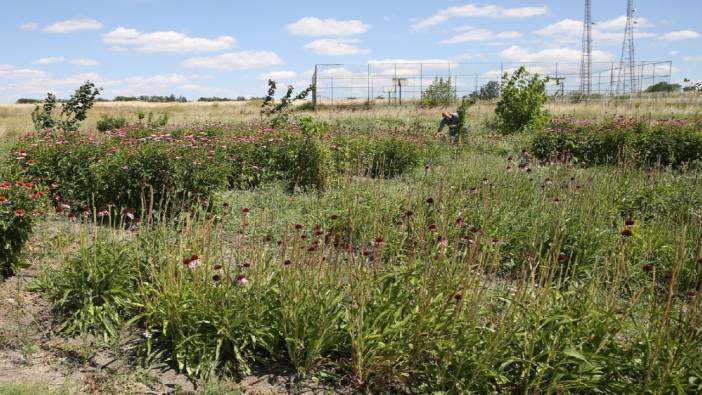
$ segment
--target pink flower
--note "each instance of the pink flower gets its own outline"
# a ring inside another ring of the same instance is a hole
[[[236,279],[238,285],[243,286],[247,285],[249,282],[248,280],[243,274],[239,274]]]
[[[15,211],[15,217],[20,217],[18,218],[24,217],[25,213],[26,212],[22,209],[18,209],[16,210]]]

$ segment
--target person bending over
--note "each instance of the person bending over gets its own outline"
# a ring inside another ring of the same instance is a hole
[[[460,133],[460,117],[458,113],[443,112],[441,121],[437,133],[441,133],[445,127],[448,127],[448,135],[451,142],[456,142]]]

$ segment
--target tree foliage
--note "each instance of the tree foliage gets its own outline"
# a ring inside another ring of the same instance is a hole
[[[649,87],[644,91],[647,93],[672,93],[680,91],[682,87],[680,84],[671,84],[667,82],[660,82]]]
[[[60,109],[57,106],[59,102],[55,94],[48,93],[47,97],[43,103],[37,105],[32,113],[32,119],[36,130],[38,131],[57,128],[64,131],[74,131],[78,129],[81,122],[87,118],[87,113],[93,106],[102,90],[101,88],[96,88],[92,82],[86,81],[69,99],[61,104]],[[54,113],[56,109],[60,115],[56,116]]]
[[[532,75],[522,66],[511,75],[504,73],[501,89],[502,96],[495,110],[497,118],[497,126],[500,131],[505,134],[518,133],[537,129],[543,126],[548,119],[548,112],[543,108],[548,98],[546,91],[546,85],[548,78],[543,79],[537,74]]]
[[[442,78],[438,78],[424,90],[422,100],[422,105],[426,107],[432,107],[449,105],[455,102],[456,98],[456,91],[452,84],[451,77],[446,80]]]

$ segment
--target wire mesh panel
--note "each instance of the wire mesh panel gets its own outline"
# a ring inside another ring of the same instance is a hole
[[[505,73],[512,73],[523,65],[530,73],[550,77],[547,86],[548,94],[568,96],[581,92],[581,64],[573,62],[556,63],[534,62],[504,62],[462,63],[428,62],[419,63],[403,62],[373,62],[364,65],[342,64],[317,64],[312,82],[316,85],[315,103],[328,105],[372,101],[388,101],[395,104],[403,100],[420,100],[426,89],[437,80],[449,82],[454,89],[456,97],[462,97],[476,93],[490,81],[494,81],[500,84]],[[619,63],[611,62],[592,62],[591,95],[616,95],[620,74]],[[625,93],[638,93],[659,82],[671,82],[672,62],[666,60],[658,62],[638,62],[636,66],[637,92]]]

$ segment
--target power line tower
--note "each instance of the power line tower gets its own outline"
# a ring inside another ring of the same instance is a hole
[[[591,0],[585,0],[585,11],[583,25],[582,50],[582,56],[580,74],[580,93],[590,96],[592,88],[592,27]]]
[[[637,22],[633,19],[636,11],[634,7],[634,0],[628,0],[627,7],[627,19],[624,39],[620,61],[617,88],[617,94],[637,93],[637,85],[635,59],[634,30],[634,26]]]

